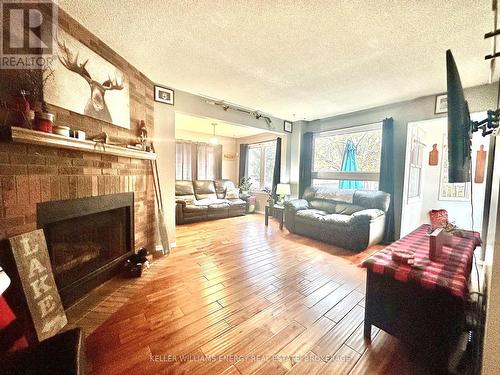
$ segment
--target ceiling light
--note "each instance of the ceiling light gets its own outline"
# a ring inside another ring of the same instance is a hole
[[[217,125],[217,123],[212,123],[213,129],[213,136],[210,138],[209,143],[213,145],[218,145],[219,142],[216,136],[215,129]]]

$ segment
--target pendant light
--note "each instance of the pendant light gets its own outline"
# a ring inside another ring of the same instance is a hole
[[[210,138],[209,143],[213,145],[218,145],[219,142],[216,136],[216,132],[215,131],[217,124],[218,123],[213,123],[211,124],[213,127],[213,136]]]

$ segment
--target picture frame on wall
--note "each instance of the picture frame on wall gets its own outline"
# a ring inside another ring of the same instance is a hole
[[[447,113],[448,109],[447,96],[447,94],[443,94],[439,95],[436,95],[435,104],[435,114]]]
[[[163,103],[165,104],[174,105],[174,90],[164,87],[156,85],[154,85],[154,100],[157,102]]]
[[[223,155],[223,160],[230,161],[234,161],[235,159],[235,153],[229,152],[224,152]]]
[[[284,124],[284,131],[288,133],[292,133],[293,131],[293,123],[290,121],[286,121],[285,119]]]
[[[125,72],[62,29],[58,29],[57,45],[58,43],[57,57],[54,61],[52,78],[47,80],[43,89],[44,100],[50,104],[79,114],[97,119],[123,128],[130,129],[130,99],[129,80]]]

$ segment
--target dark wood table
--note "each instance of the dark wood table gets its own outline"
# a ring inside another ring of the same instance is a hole
[[[281,231],[283,229],[284,217],[284,206],[279,205],[275,205],[272,207],[268,205],[266,205],[265,210],[265,225],[268,226],[269,219],[269,215],[270,216],[277,218],[279,222]]]
[[[480,242],[478,234],[470,232],[463,238],[453,238],[452,245],[444,247],[442,256],[436,262],[428,260],[429,226],[422,226],[364,261],[363,266],[367,268],[364,335],[367,340],[371,340],[371,326],[374,325],[396,337],[415,349],[415,353],[422,353],[427,362],[431,363],[439,370],[446,368],[448,359],[465,327],[465,312],[468,293],[468,283],[471,270],[474,249]],[[418,267],[405,265],[392,261],[392,252],[397,250],[414,251],[415,257],[420,263]]]

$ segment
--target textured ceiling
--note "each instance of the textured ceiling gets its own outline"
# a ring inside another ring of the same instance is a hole
[[[314,0],[207,0],[203,1],[173,0],[59,0],[60,6],[154,81],[171,87],[236,103],[291,120],[314,119],[446,91],[445,49],[452,48],[465,87],[487,82],[489,67],[483,56],[489,52],[490,43],[482,38],[492,27],[491,0]]]
[[[221,136],[233,138],[238,138],[251,136],[263,133],[267,133],[265,131],[254,127],[250,127],[232,124],[214,119],[199,117],[176,112],[175,117],[175,126],[176,130],[181,130],[206,134],[213,134],[213,128],[212,124],[217,124],[215,130],[217,136]]]

